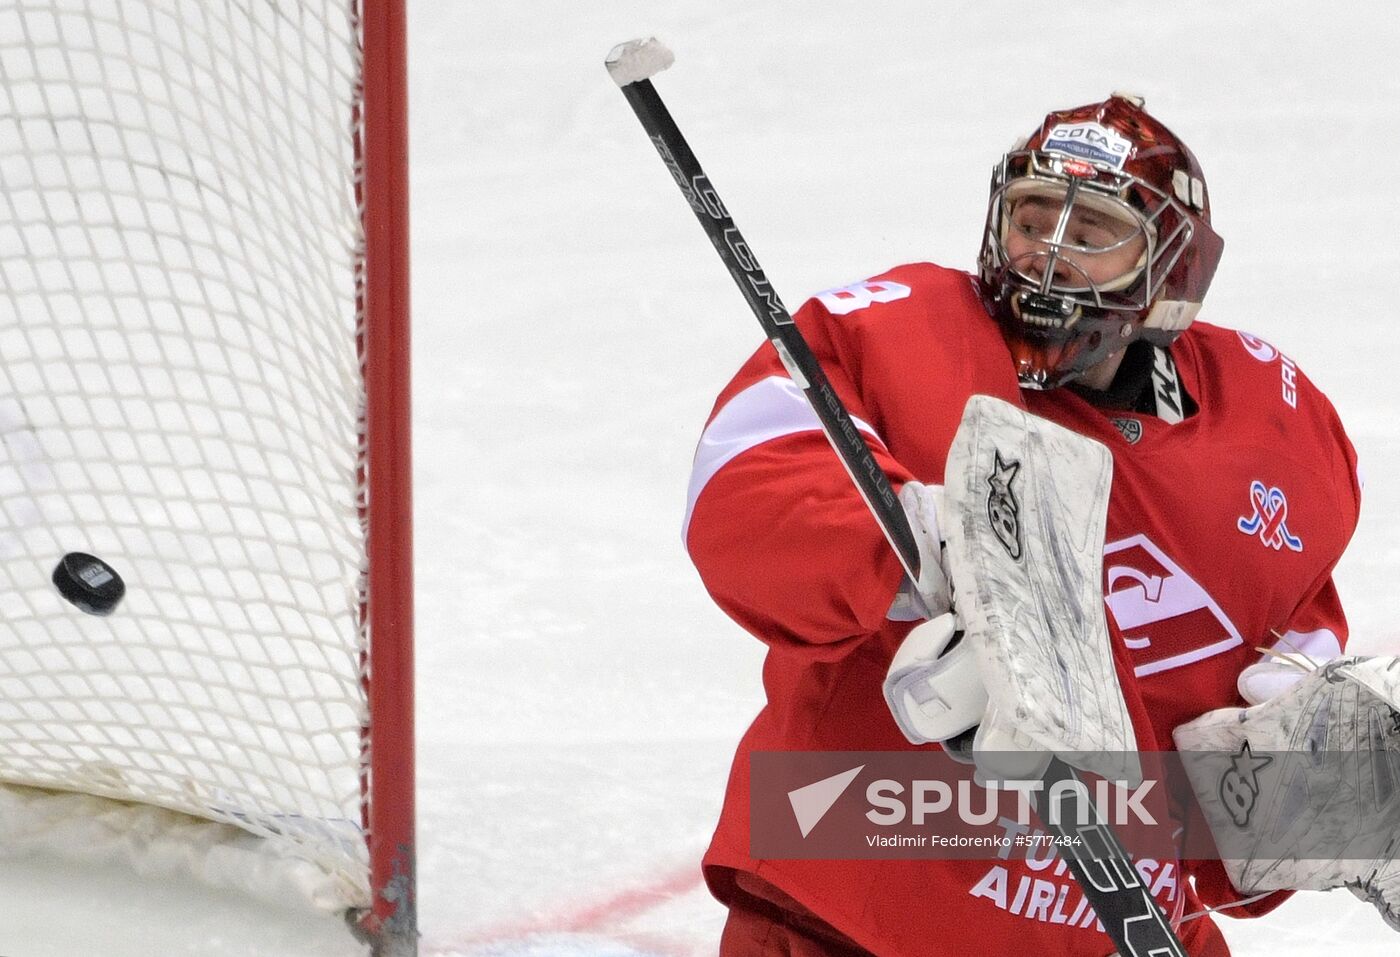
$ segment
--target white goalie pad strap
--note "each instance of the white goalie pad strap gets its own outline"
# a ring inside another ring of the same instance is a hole
[[[967,641],[960,642],[948,649],[958,631],[956,616],[948,613],[916,626],[906,637],[895,654],[883,687],[886,702],[902,733],[911,743],[920,744],[946,741],[978,724],[986,710],[987,698]]]
[[[959,609],[991,703],[1023,736],[1072,765],[1112,779],[1136,783],[1142,780],[1134,734],[1112,659],[1102,591],[1102,556],[1113,461],[1105,447],[998,399],[975,395],[966,407],[946,465],[943,532],[947,538],[949,566]]]
[[[943,487],[910,481],[901,486],[899,500],[910,524],[920,557],[920,574],[918,582],[912,582],[906,577],[887,615],[888,620],[901,621],[928,620],[948,612],[951,607],[951,587],[946,571],[942,537],[939,525],[939,514],[942,507]]]
[[[1041,779],[1050,762],[1050,752],[1040,746],[1020,729],[1012,718],[996,707],[989,707],[977,729],[973,744],[973,760],[977,770],[976,779],[979,783],[1033,781]]]
[[[1231,881],[1243,894],[1286,889],[1321,890],[1347,886],[1376,905],[1388,922],[1400,929],[1400,865],[1395,860],[1400,838],[1400,659],[1389,657],[1340,658],[1307,675],[1282,694],[1252,708],[1215,710],[1175,729],[1174,740],[1182,755],[1194,792],[1224,858],[1223,863]]]

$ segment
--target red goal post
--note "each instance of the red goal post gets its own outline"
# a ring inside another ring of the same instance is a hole
[[[366,240],[364,361],[367,396],[367,482],[377,506],[368,511],[369,595],[368,610],[372,664],[369,675],[371,799],[367,806],[373,905],[363,924],[372,937],[394,941],[391,953],[416,953],[415,761],[414,732],[411,446],[408,220],[406,25],[404,0],[363,0],[362,27],[364,48],[363,213]]]

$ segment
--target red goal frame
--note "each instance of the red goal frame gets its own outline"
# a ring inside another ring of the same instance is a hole
[[[370,657],[365,673],[370,719],[365,741],[369,752],[365,813],[373,903],[358,923],[378,957],[400,957],[417,953],[413,648],[413,583],[410,397],[409,264],[407,133],[406,17],[404,0],[360,0],[363,100],[357,148],[362,165],[361,196],[365,244],[361,353],[366,394],[364,469],[368,506],[366,510],[368,566],[366,615]]]

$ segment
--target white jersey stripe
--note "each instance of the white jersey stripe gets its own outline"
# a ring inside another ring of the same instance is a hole
[[[683,544],[688,540],[688,529],[696,502],[710,479],[727,463],[742,453],[765,442],[788,435],[821,429],[820,422],[808,403],[802,391],[790,378],[772,375],[743,390],[727,402],[702,433],[696,452],[690,480],[682,532]],[[880,439],[871,426],[853,416],[855,426],[879,443]]]

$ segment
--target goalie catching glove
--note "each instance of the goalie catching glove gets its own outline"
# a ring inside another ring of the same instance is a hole
[[[1374,905],[1391,927],[1400,930],[1400,728],[1400,659],[1389,657],[1345,657],[1330,662],[1266,702],[1248,708],[1215,710],[1176,728],[1174,738],[1232,884],[1245,894],[1280,890],[1326,890],[1344,886]]]

